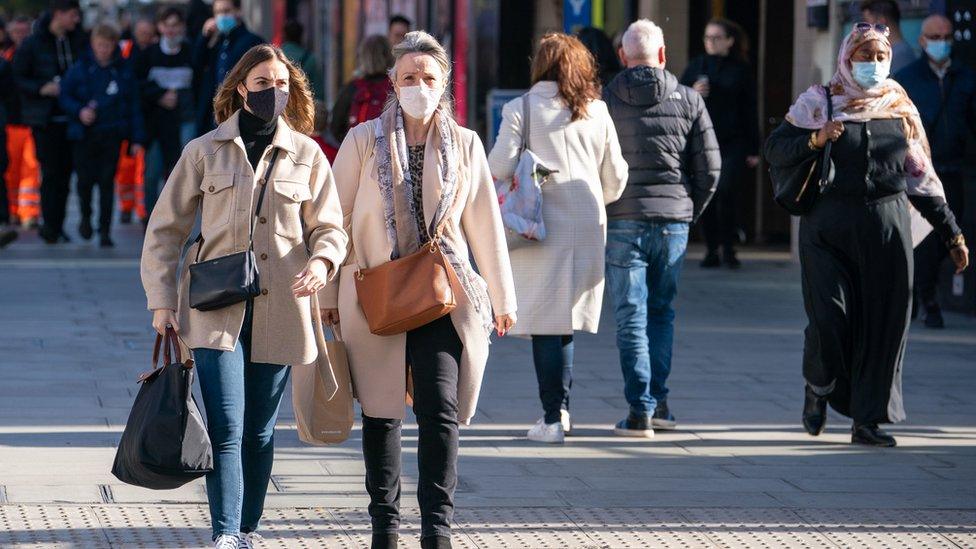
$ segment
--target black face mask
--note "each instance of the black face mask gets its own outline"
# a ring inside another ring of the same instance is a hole
[[[248,90],[246,102],[252,113],[257,117],[267,122],[273,121],[284,112],[289,98],[289,93],[274,86],[263,90],[255,92]]]

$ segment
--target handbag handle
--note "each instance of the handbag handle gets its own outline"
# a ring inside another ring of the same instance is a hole
[[[271,175],[279,153],[280,149],[274,148],[271,158],[265,171],[265,174],[254,213],[251,219],[249,227],[249,244],[248,249],[253,251],[253,234],[260,211],[262,207],[267,187],[271,184]],[[199,262],[202,248],[202,243],[204,240],[201,230],[195,241],[198,245],[195,262]]]
[[[183,362],[179,345],[175,331],[172,327],[167,327],[165,336],[157,333],[153,350],[152,361],[153,370],[157,370],[160,353],[162,347],[163,358],[164,362],[163,367],[173,363],[173,357],[176,356],[176,362],[181,363]]]
[[[825,145],[822,153],[823,157],[821,164],[821,171],[819,183],[820,192],[823,192],[829,177],[830,163],[829,163],[833,141],[828,139]],[[833,113],[832,94],[829,85],[824,86],[827,101],[826,110],[826,118],[828,122],[833,120]]]

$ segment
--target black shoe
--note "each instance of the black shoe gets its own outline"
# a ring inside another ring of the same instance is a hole
[[[896,442],[895,438],[884,431],[877,424],[861,425],[855,424],[852,428],[852,444],[858,444],[879,447],[896,447]]]
[[[120,223],[124,225],[132,224],[133,219],[133,215],[131,211],[125,211],[120,213]]]
[[[72,240],[63,230],[58,237],[58,241],[62,243],[71,243]]]
[[[939,304],[935,301],[925,303],[925,314],[924,325],[929,328],[933,328],[940,329],[945,327],[944,319]]]
[[[806,432],[812,436],[818,436],[824,431],[827,417],[827,397],[818,395],[807,385],[805,389],[805,395],[802,419],[802,422]]]
[[[60,239],[60,234],[55,232],[50,228],[46,226],[39,227],[38,233],[40,237],[45,243],[53,245],[58,243]]]
[[[728,268],[732,269],[737,269],[741,267],[741,263],[734,248],[729,247],[724,250],[723,255],[723,261]]]
[[[421,549],[452,549],[451,538],[447,536],[434,536],[421,539]]]
[[[654,438],[651,416],[647,415],[637,415],[630,413],[627,418],[622,420],[615,425],[614,430],[615,435],[626,437],[643,438]]]
[[[0,249],[5,247],[14,241],[18,238],[18,232],[10,228],[4,227],[0,229]]]
[[[669,410],[668,405],[666,400],[659,400],[656,405],[655,410],[651,418],[651,424],[653,428],[664,430],[673,430],[676,426],[676,420]]]
[[[706,255],[700,264],[701,268],[717,268],[721,266],[721,259],[716,251],[708,251]]]
[[[92,239],[94,232],[91,221],[87,219],[83,219],[79,225],[79,234],[83,239],[87,241]]]
[[[370,547],[373,549],[396,549],[398,546],[398,533],[373,533]]]
[[[104,248],[113,248],[115,245],[110,236],[106,234],[102,234],[100,237],[99,247]]]

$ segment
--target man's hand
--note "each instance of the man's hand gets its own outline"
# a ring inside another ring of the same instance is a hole
[[[57,97],[60,93],[60,86],[59,82],[54,81],[50,81],[45,84],[40,88],[39,93],[41,96],[48,97]]]
[[[97,114],[95,109],[90,107],[83,107],[79,112],[79,118],[83,125],[89,126],[93,124],[97,118]]]
[[[961,244],[950,249],[949,254],[956,268],[956,274],[960,274],[968,267],[969,261],[969,250],[965,244]]]
[[[178,103],[178,95],[176,90],[167,90],[160,98],[157,102],[159,106],[167,110],[172,110],[176,108]]]

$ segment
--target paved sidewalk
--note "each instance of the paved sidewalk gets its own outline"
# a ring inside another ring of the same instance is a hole
[[[529,443],[523,433],[540,415],[529,342],[506,337],[494,344],[478,416],[462,434],[456,546],[463,547],[970,547],[976,542],[976,318],[950,314],[946,331],[912,327],[904,378],[908,422],[892,427],[900,447],[884,450],[849,446],[849,423],[834,414],[823,437],[807,437],[798,423],[803,389],[799,364],[803,318],[798,272],[782,254],[750,253],[741,272],[703,272],[692,259],[685,267],[678,304],[677,336],[670,403],[681,428],[647,441],[614,438],[609,427],[626,413],[610,315],[605,313],[600,335],[579,335],[572,405],[575,435],[558,447]],[[139,230],[131,226],[118,230],[119,248],[106,252],[86,242],[51,249],[29,235],[0,253],[0,537],[0,547],[203,547],[210,536],[202,482],[169,492],[153,492],[120,484],[108,470],[136,388],[135,375],[147,368],[152,337],[138,275]],[[276,459],[263,547],[365,547],[368,531],[359,430],[342,446],[313,449],[298,442],[287,401],[276,438]],[[405,537],[416,547],[416,428],[405,428]]]

